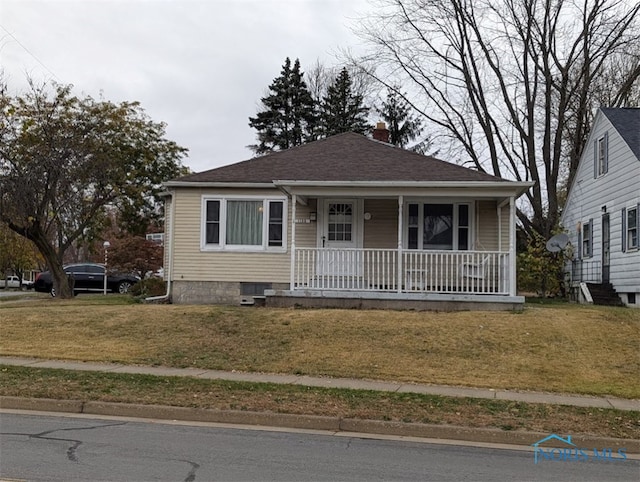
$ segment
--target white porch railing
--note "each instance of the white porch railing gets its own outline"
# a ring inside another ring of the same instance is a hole
[[[500,251],[460,251],[402,250],[402,257],[397,249],[347,249],[325,248],[296,248],[293,271],[293,289],[302,289],[403,292],[412,292],[486,294],[509,294],[509,253]]]

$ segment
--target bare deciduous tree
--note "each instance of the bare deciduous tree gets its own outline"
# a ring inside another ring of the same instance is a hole
[[[640,75],[640,26],[638,20],[640,3],[609,0],[584,0],[577,2],[561,0],[379,0],[376,13],[362,24],[361,35],[378,47],[372,55],[359,60],[359,65],[370,65],[369,74],[389,87],[400,85],[410,93],[404,98],[430,122],[430,128],[444,136],[463,162],[469,162],[481,171],[519,180],[532,180],[537,183],[527,194],[528,206],[519,213],[519,218],[526,230],[548,236],[558,223],[560,207],[558,192],[564,181],[572,179],[591,124],[594,107],[604,100],[611,106],[622,106],[637,92]]]

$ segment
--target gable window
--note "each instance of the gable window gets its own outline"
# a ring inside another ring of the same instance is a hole
[[[277,248],[284,248],[284,223],[285,201],[276,199],[240,198],[233,198],[211,199],[203,198],[203,212],[202,249],[253,250],[261,250]]]
[[[640,248],[640,205],[624,209],[622,211],[622,245],[623,251],[633,250]]]
[[[593,223],[590,219],[589,222],[583,224],[582,229],[582,257],[587,258],[592,256],[592,231]]]
[[[594,144],[594,178],[606,174],[608,171],[608,133],[605,132],[603,136],[597,139]]]
[[[470,245],[470,208],[468,204],[442,203],[409,203],[407,211],[407,228],[406,236],[408,249],[449,250],[468,250]]]

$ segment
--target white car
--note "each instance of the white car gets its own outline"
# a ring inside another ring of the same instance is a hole
[[[15,276],[8,276],[6,279],[0,280],[0,288],[20,288],[20,285],[21,286],[19,277]]]

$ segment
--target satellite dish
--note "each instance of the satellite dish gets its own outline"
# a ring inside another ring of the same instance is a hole
[[[569,243],[569,239],[568,235],[564,233],[559,234],[555,235],[547,241],[546,246],[547,250],[551,252],[558,252],[564,249]]]

